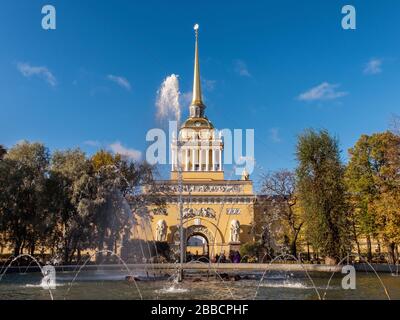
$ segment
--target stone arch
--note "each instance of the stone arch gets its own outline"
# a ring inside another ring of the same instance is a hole
[[[203,225],[190,225],[186,230],[185,241],[187,242],[190,237],[196,235],[200,235],[204,237],[207,241],[209,246],[210,245],[214,244],[214,237],[212,233],[208,230],[208,228]]]
[[[210,219],[200,218],[191,218],[184,221],[184,229],[187,229],[194,225],[195,225],[195,220],[199,220],[201,225],[205,227],[211,235],[213,239],[209,238],[210,244],[209,242],[210,245],[221,244],[225,242],[224,235],[224,234],[220,229],[217,224],[214,223],[214,221],[210,221]]]
[[[189,242],[189,239],[195,236],[199,236],[206,240],[207,245],[203,250],[203,255],[207,258],[209,259],[210,255],[210,249],[214,244],[214,237],[213,235],[208,228],[203,225],[192,225],[185,229],[185,247],[187,247]]]

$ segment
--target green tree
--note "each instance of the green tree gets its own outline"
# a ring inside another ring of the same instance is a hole
[[[11,243],[14,247],[14,254],[19,255],[26,247],[29,253],[33,254],[37,244],[44,243],[49,232],[51,232],[51,225],[49,222],[51,219],[48,214],[46,199],[46,174],[49,163],[49,155],[48,151],[43,144],[37,143],[31,143],[24,141],[11,148],[0,162],[0,220],[1,228],[5,235],[7,242]]]
[[[258,258],[259,252],[261,251],[262,247],[260,243],[258,242],[248,242],[241,245],[239,250],[242,257],[243,258],[246,256],[250,257],[254,257]]]
[[[124,237],[128,237],[132,229],[132,224],[137,222],[136,217],[140,216],[145,219],[149,219],[148,211],[148,207],[150,203],[154,204],[162,202],[153,179],[153,168],[145,163],[139,164],[132,162],[127,159],[123,159],[120,155],[113,155],[105,151],[100,151],[91,158],[93,170],[93,176],[91,192],[87,194],[87,197],[81,200],[79,208],[83,214],[91,215],[92,222],[95,228],[96,247],[100,250],[106,249],[116,251],[118,243],[121,243]],[[146,194],[144,196],[142,187],[147,186]],[[98,259],[102,260],[102,254],[99,254]]]
[[[86,159],[85,154],[78,149],[63,151],[57,151],[52,155],[49,180],[48,184],[52,190],[48,192],[52,195],[50,202],[52,211],[56,212],[57,222],[55,229],[56,231],[52,242],[62,254],[63,263],[71,263],[74,256],[77,252],[79,257],[81,251],[91,247],[92,231],[93,228],[90,222],[90,215],[80,209],[80,202],[85,199],[93,181],[91,176],[92,170],[90,161]]]
[[[346,170],[346,183],[356,218],[356,222],[361,234],[366,237],[368,245],[368,258],[371,259],[372,254],[370,236],[382,239],[386,245],[388,250],[390,263],[395,261],[395,247],[400,241],[400,141],[400,137],[394,133],[389,131],[382,133],[378,133],[371,135],[362,135],[353,148],[349,149],[350,160]]]
[[[7,152],[7,151],[3,145],[0,145],[0,161],[3,157]]]
[[[340,159],[340,153],[337,139],[331,137],[326,130],[316,131],[309,129],[299,136],[297,146],[296,154],[298,162],[298,166],[296,170],[298,193],[304,212],[306,224],[306,236],[315,250],[316,248],[324,256],[327,264],[335,263],[348,251],[350,242],[346,228],[348,223],[344,183],[343,181],[344,169]]]
[[[397,246],[400,242],[400,136],[388,131],[388,132],[374,134],[370,137],[371,149],[371,156],[375,169],[373,178],[377,192],[371,207],[371,211],[375,211],[377,219],[378,231],[386,246],[389,254],[389,263],[395,263],[398,259]]]
[[[354,235],[357,240],[357,233],[359,233],[367,239],[367,257],[369,261],[372,259],[372,254],[371,237],[377,236],[377,217],[372,205],[376,199],[378,193],[378,189],[374,178],[378,173],[380,169],[380,160],[373,157],[374,154],[378,154],[374,149],[371,137],[367,135],[362,135],[353,148],[349,149],[349,160],[345,174],[345,182],[349,195],[349,199],[353,209],[353,215],[355,220],[354,231]]]
[[[62,255],[63,263],[70,263],[77,254],[79,260],[81,250],[106,248],[115,251],[124,236],[129,237],[133,224],[139,216],[144,219],[149,219],[148,207],[165,203],[158,185],[153,178],[153,168],[145,163],[134,163],[123,157],[101,150],[88,160],[80,149],[55,152],[51,158],[47,149],[43,144],[37,143],[22,142],[12,148],[0,158],[0,220],[1,244],[12,244],[15,256],[23,252],[35,253],[36,247],[47,248]],[[147,193],[142,193],[145,185]]]

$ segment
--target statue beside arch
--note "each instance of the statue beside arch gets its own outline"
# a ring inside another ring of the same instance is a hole
[[[240,224],[238,220],[233,220],[231,221],[230,234],[230,242],[240,242],[239,238],[240,232]]]
[[[167,227],[166,221],[161,219],[157,222],[156,233],[156,241],[160,241],[162,242],[166,241]]]

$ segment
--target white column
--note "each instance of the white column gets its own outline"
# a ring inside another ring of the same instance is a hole
[[[175,155],[174,160],[175,170],[178,170],[180,164],[179,161],[179,156],[180,156],[178,152],[179,151],[177,147],[178,146],[175,146],[174,153]]]
[[[219,161],[218,161],[219,163],[219,171],[222,171],[222,151],[220,148],[218,151],[219,157],[218,155]]]
[[[212,148],[212,165],[211,163],[212,167],[212,171],[215,171],[215,150],[216,149]]]
[[[175,158],[175,151],[173,146],[172,145],[171,154],[171,170],[174,171],[174,166],[175,160],[174,162]]]
[[[189,169],[189,150],[186,146],[185,151],[185,171],[188,171]]]
[[[209,171],[209,148],[208,145],[205,151],[206,153],[206,171]]]
[[[196,170],[195,169],[195,163],[196,151],[194,147],[192,150],[192,171]]]
[[[203,150],[200,145],[199,154],[199,171],[202,171],[203,157]]]
[[[179,170],[179,169],[182,164],[181,161],[182,163],[182,150],[177,147],[176,146],[175,153],[175,169],[176,171]]]

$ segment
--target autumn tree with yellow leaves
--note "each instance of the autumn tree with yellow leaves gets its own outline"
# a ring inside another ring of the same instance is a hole
[[[370,237],[374,237],[382,241],[386,246],[389,256],[387,261],[394,263],[398,257],[397,246],[400,242],[400,136],[392,132],[388,131],[383,133],[378,133],[370,135],[362,135],[353,148],[349,150],[350,159],[346,169],[345,180],[347,189],[357,223],[357,227],[361,235],[366,237],[368,245],[368,258],[372,257]]]

